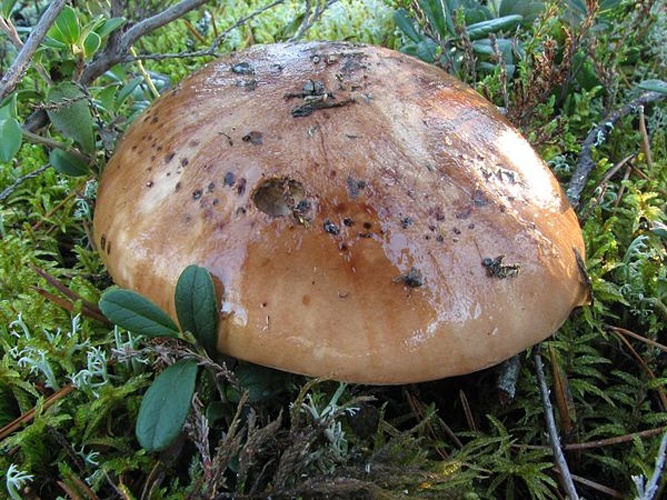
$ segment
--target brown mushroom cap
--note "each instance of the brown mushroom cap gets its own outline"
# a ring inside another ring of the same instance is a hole
[[[585,255],[581,229],[555,178],[523,137],[486,100],[439,69],[392,50],[355,44],[319,42],[260,46],[216,60],[161,97],[129,129],[102,176],[94,223],[96,243],[112,276],[119,285],[137,290],[174,315],[173,293],[179,273],[189,264],[203,265],[212,273],[220,296],[219,350],[238,358],[292,372],[362,383],[391,384],[423,381],[472,372],[497,363],[555,333],[574,307],[587,301],[587,287],[576,254]]]

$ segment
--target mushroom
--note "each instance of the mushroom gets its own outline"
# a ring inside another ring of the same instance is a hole
[[[578,220],[553,175],[527,142],[491,104],[467,86],[433,66],[389,49],[337,42],[313,42],[256,46],[214,61],[162,96],[130,127],[102,174],[94,221],[95,242],[115,283],[138,291],[175,316],[173,293],[179,273],[191,263],[207,267],[214,279],[220,300],[219,351],[240,359],[296,373],[367,384],[396,384],[424,381],[473,372],[498,363],[553,334],[576,306],[586,303],[589,291],[583,266],[584,244]]]

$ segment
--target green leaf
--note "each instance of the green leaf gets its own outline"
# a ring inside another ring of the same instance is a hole
[[[107,36],[120,27],[126,23],[126,18],[120,17],[116,17],[105,20],[100,26],[96,27],[94,31],[102,38]]]
[[[141,403],[135,429],[135,433],[140,445],[148,451],[161,451],[168,447],[180,433],[190,410],[192,399],[194,393],[198,367],[196,360],[186,359],[177,362],[167,368],[157,377],[144,396]]]
[[[55,148],[49,155],[49,161],[52,167],[57,171],[65,175],[74,177],[90,175],[90,168],[88,164],[80,159],[79,157],[71,153],[58,148]]]
[[[652,79],[650,80],[645,80],[639,83],[638,87],[644,90],[662,93],[667,95],[667,82],[662,80]]]
[[[115,110],[113,107],[114,105],[116,94],[120,85],[119,83],[111,83],[105,87],[101,88],[95,97],[98,103],[98,106],[107,111],[111,111]]]
[[[59,50],[68,48],[68,44],[65,43],[53,37],[51,32],[49,32],[49,36],[45,37],[42,43],[47,47]]]
[[[289,385],[290,374],[278,370],[249,363],[242,363],[237,366],[235,371],[239,384],[248,391],[248,397],[250,402],[257,403],[267,402],[286,390]],[[240,395],[230,392],[228,395],[231,401],[236,402],[240,399]]]
[[[80,34],[80,26],[76,11],[71,6],[65,6],[56,19],[53,26],[48,33],[50,37],[56,40],[69,45],[74,44],[78,41]]]
[[[116,110],[118,110],[125,101],[130,96],[143,80],[141,77],[136,77],[128,82],[124,87],[120,90],[116,99]]]
[[[423,37],[420,33],[416,31],[412,20],[405,9],[399,9],[394,12],[394,20],[399,29],[409,38],[416,43],[420,42]]]
[[[17,102],[18,92],[14,92],[4,99],[1,104],[0,111],[0,120],[4,120],[17,117]]]
[[[0,121],[0,136],[2,139],[0,142],[0,162],[5,163],[14,158],[20,148],[22,141],[22,132],[21,127],[15,118],[9,118]]]
[[[9,18],[15,5],[17,2],[17,0],[2,0],[2,2],[0,6],[0,12],[5,18]]]
[[[83,43],[83,49],[85,57],[90,58],[99,48],[101,44],[101,37],[95,32],[91,30],[86,37]]]
[[[113,289],[105,292],[100,298],[99,306],[104,315],[112,322],[132,332],[149,337],[163,337],[182,338],[179,329],[168,315],[152,302],[138,293],[130,290],[120,289]]]
[[[473,24],[467,27],[468,34],[471,40],[478,40],[486,37],[491,33],[496,33],[500,31],[509,31],[515,29],[521,22],[523,18],[521,15],[509,15],[503,17]]]
[[[207,269],[194,265],[189,265],[181,274],[178,280],[175,293],[175,305],[178,318],[182,330],[191,332],[208,353],[212,354],[216,352],[218,336],[217,330],[218,316],[217,300],[213,281]]]
[[[95,148],[95,140],[92,115],[85,94],[72,82],[63,82],[50,88],[47,99],[49,103],[48,115],[52,123],[63,135],[76,141],[86,153],[92,153]]]
[[[499,16],[505,16],[513,14],[519,14],[524,18],[524,22],[528,21],[532,22],[544,11],[545,7],[544,2],[540,1],[520,0],[502,0],[499,10]]]
[[[420,0],[419,5],[426,16],[430,25],[434,28],[441,37],[445,39],[455,35],[455,24],[452,16],[457,6],[457,2],[444,2],[441,0]]]

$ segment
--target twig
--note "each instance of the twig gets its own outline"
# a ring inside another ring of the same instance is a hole
[[[609,325],[606,325],[606,328],[618,334],[622,334],[636,339],[641,341],[664,352],[667,352],[667,346],[626,329]]]
[[[635,439],[652,437],[667,431],[667,427],[663,426],[660,427],[614,437],[598,440],[586,442],[565,444],[562,448],[566,451],[577,451],[589,449],[598,448],[635,441]],[[528,450],[541,450],[546,449],[546,446],[538,445],[516,444],[515,447]]]
[[[556,464],[560,472],[561,482],[570,500],[580,500],[571,474],[564,455],[560,445],[560,440],[556,426],[553,410],[549,397],[549,392],[546,381],[542,359],[540,353],[539,345],[534,348],[533,353],[537,376],[544,409],[547,425],[550,444],[556,460]]]
[[[12,65],[0,81],[0,102],[8,96],[15,90],[32,62],[32,56],[38,48],[49,29],[66,3],[66,0],[53,0],[47,9],[44,13],[24,44]]]
[[[16,49],[20,50],[24,44],[20,38],[16,29],[9,18],[5,19],[4,17],[0,16],[0,30],[7,34],[7,35]]]
[[[611,498],[616,498],[623,499],[624,497],[622,493],[617,490],[611,488],[589,479],[578,476],[573,474],[572,476],[574,481],[581,485],[586,487],[600,492],[606,495]]]
[[[301,39],[317,20],[319,19],[329,6],[337,2],[339,0],[315,0],[314,10],[313,8],[311,0],[306,0],[305,5],[305,11],[304,18],[296,33],[289,41],[295,41]]]
[[[642,140],[642,146],[641,148],[644,153],[646,163],[649,169],[652,169],[652,159],[650,147],[650,142],[646,126],[646,122],[644,110],[644,106],[639,107],[639,129],[641,134]]]
[[[667,433],[665,433],[662,438],[656,460],[653,474],[647,484],[645,486],[643,476],[633,477],[638,493],[637,500],[652,500],[656,495],[658,491],[660,477],[665,464],[667,449]]]
[[[0,202],[4,201],[7,198],[24,182],[29,179],[36,177],[50,167],[48,163],[17,179],[14,183],[3,190],[0,194]]]
[[[23,425],[31,421],[34,417],[36,413],[36,408],[32,408],[21,415],[11,422],[0,429],[0,441],[4,439],[17,430]],[[45,399],[41,405],[41,411],[45,410],[58,401],[62,399],[75,390],[74,386],[72,384],[68,384],[52,394],[52,395]]]
[[[141,37],[171,22],[207,2],[209,0],[184,0],[136,24],[118,38],[110,41],[106,48],[84,69],[79,80],[81,84],[87,85],[115,65],[123,61],[133,44]]]
[[[625,337],[615,330],[612,330],[625,345],[643,369],[649,379],[652,381],[656,381],[656,376],[653,371],[648,365],[648,364],[634,348],[634,346]],[[657,384],[655,387],[662,405],[662,411],[667,411],[667,396],[661,385]]]
[[[207,57],[213,57],[219,55],[217,51],[223,40],[230,32],[261,14],[285,2],[285,0],[274,0],[274,1],[239,19],[217,36],[211,44],[209,48],[197,51],[191,51],[178,53],[156,54],[147,54],[141,55],[131,58],[126,58],[124,62],[130,62],[138,60],[158,60],[184,58]]]
[[[593,148],[598,146],[604,142],[613,128],[621,119],[629,114],[637,112],[644,106],[650,103],[667,97],[664,92],[649,91],[643,93],[637,98],[620,109],[610,114],[593,128],[589,133],[582,145],[582,150],[574,173],[567,189],[567,197],[574,208],[579,207],[581,194],[585,186],[589,176],[595,167],[595,163],[593,159],[592,152]]]

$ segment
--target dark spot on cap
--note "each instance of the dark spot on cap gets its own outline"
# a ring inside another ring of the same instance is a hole
[[[459,219],[466,219],[472,214],[473,208],[472,206],[468,205],[456,214],[456,218]]]
[[[242,196],[245,192],[246,188],[246,179],[244,178],[240,178],[237,183],[236,186],[237,194]]]
[[[175,190],[176,192],[180,191],[181,187],[181,182],[179,182],[181,181],[177,182],[175,186]]]
[[[105,250],[106,244],[106,235],[104,234],[103,233],[100,239],[100,244],[102,248],[102,250]]]
[[[166,155],[164,159],[165,163],[169,163],[175,156],[175,154],[176,153],[172,152]]]
[[[354,225],[354,223],[353,219],[349,218],[344,218],[343,220],[343,224],[348,227],[350,227]]]
[[[189,146],[194,147],[198,146],[201,143],[197,140],[192,140],[189,142]]]
[[[155,183],[151,180],[146,182],[146,186],[147,188],[151,188],[154,184]]]
[[[364,228],[367,229],[371,229],[372,225],[370,222],[364,222],[363,225]]]
[[[413,219],[409,217],[404,217],[406,218],[401,219],[400,223],[401,223],[402,228],[406,229],[411,226],[414,222],[414,220]]]
[[[159,120],[160,119],[156,116],[151,119],[151,123],[154,124],[158,122]]]
[[[215,183],[211,182],[210,182],[207,187],[207,191],[209,192],[213,192],[214,191],[216,186]]]
[[[233,172],[230,171],[225,174],[224,179],[224,185],[229,187],[233,186],[233,185],[235,181],[235,176]]]
[[[323,224],[323,227],[326,232],[333,235],[338,235],[340,231],[338,226],[328,219],[326,219]]]
[[[349,196],[353,199],[357,197],[362,189],[366,188],[366,181],[354,179],[352,176],[348,176],[346,180],[347,188]]]
[[[401,283],[411,288],[416,288],[421,287],[424,283],[422,275],[420,271],[414,267],[411,267],[408,273],[399,276],[393,279],[393,283]]]
[[[236,64],[232,65],[230,69],[233,73],[241,75],[247,75],[254,74],[255,70],[249,62],[244,61]]]
[[[476,206],[481,207],[486,205],[490,202],[486,195],[482,190],[476,189],[474,193],[473,194],[473,202]]]
[[[197,200],[199,200],[202,196],[202,190],[200,189],[196,190],[192,193],[192,199],[196,201]]]
[[[475,224],[474,223],[470,223],[468,226],[468,230],[469,229],[471,230],[475,228]]]
[[[263,141],[263,135],[261,132],[257,131],[250,131],[249,133],[242,137],[242,141],[245,142],[251,143],[253,145],[261,145]]]
[[[182,157],[180,160],[180,164],[182,167],[186,167],[189,163],[189,161],[186,157]]]

